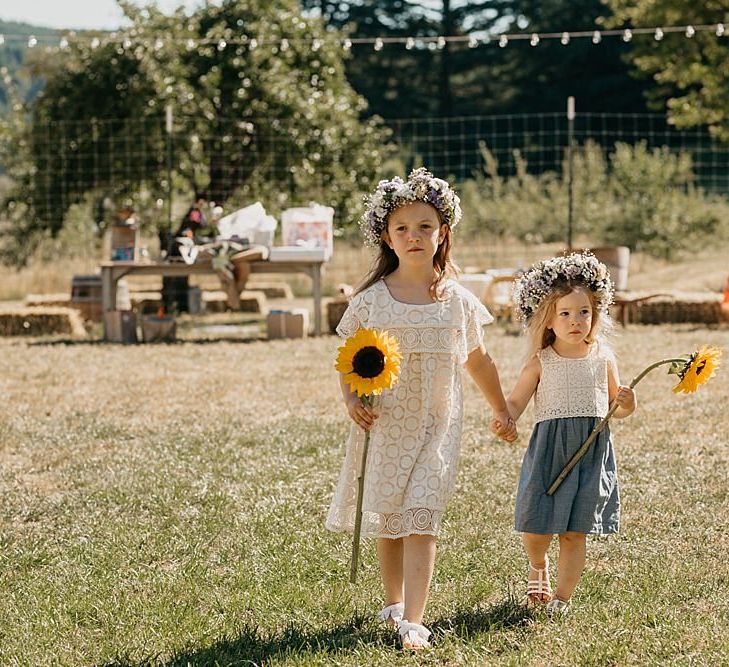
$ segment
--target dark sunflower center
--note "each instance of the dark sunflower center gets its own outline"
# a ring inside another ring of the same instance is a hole
[[[378,348],[374,346],[366,346],[359,350],[354,356],[352,362],[354,372],[361,377],[366,378],[373,378],[378,376],[384,370],[385,364],[385,357],[382,351]]]
[[[707,363],[705,359],[699,362],[696,367],[695,372],[697,376],[701,374],[705,367]]]

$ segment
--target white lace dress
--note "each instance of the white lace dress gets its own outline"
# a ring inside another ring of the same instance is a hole
[[[360,328],[385,329],[398,340],[403,356],[399,381],[391,390],[386,390],[374,401],[380,416],[372,429],[366,469],[363,503],[362,536],[398,538],[413,534],[437,535],[445,507],[454,490],[459,457],[463,415],[461,373],[469,353],[483,343],[483,326],[493,321],[492,316],[474,295],[453,280],[445,282],[442,301],[424,305],[405,304],[394,299],[382,280],[353,297],[336,331],[348,338]],[[357,480],[365,431],[352,424],[346,447],[346,455],[325,526],[332,531],[352,531],[356,508]]]

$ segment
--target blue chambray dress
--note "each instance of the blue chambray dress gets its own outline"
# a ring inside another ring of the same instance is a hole
[[[614,357],[595,342],[586,357],[576,359],[560,357],[551,346],[537,353],[542,369],[540,381],[534,397],[536,423],[523,459],[516,499],[515,526],[516,531],[543,534],[561,534],[568,531],[590,534],[612,534],[619,530],[620,504],[616,463],[609,426],[605,427],[586,454],[572,470],[552,496],[545,495],[547,489],[608,410],[608,365]]]

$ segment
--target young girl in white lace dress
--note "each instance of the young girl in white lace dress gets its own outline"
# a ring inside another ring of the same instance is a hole
[[[396,338],[403,356],[398,384],[375,399],[372,409],[362,404],[340,377],[344,403],[353,422],[341,473],[325,525],[332,531],[352,531],[354,523],[358,474],[365,429],[372,434],[364,479],[362,536],[375,538],[386,602],[380,619],[398,627],[405,649],[427,648],[430,632],[421,624],[434,567],[435,541],[446,505],[454,490],[459,457],[463,411],[461,368],[465,367],[488,400],[502,437],[515,440],[516,430],[508,414],[497,371],[483,344],[483,326],[493,319],[478,299],[451,278],[453,271],[450,256],[452,229],[460,219],[459,199],[447,183],[421,168],[411,173],[407,183],[398,178],[378,183],[361,224],[367,242],[379,249],[371,271],[351,301],[336,331],[347,338],[361,328],[383,329]]]
[[[586,534],[609,534],[618,532],[620,505],[615,457],[609,426],[604,428],[586,454],[571,471],[553,495],[547,496],[546,491],[615,400],[619,406],[613,416],[621,419],[632,414],[636,406],[634,390],[620,385],[616,360],[600,332],[608,321],[607,309],[612,299],[613,289],[606,267],[591,254],[575,254],[546,260],[534,266],[522,276],[515,290],[516,307],[526,324],[529,349],[527,361],[508,400],[509,413],[517,421],[533,395],[536,422],[522,465],[516,500],[515,528],[522,533],[523,545],[529,560],[527,595],[531,604],[546,603],[549,615],[565,613],[585,566]],[[558,584],[554,594],[551,589],[547,551],[554,534],[559,536]]]

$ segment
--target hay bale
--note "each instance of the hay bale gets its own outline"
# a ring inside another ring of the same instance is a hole
[[[670,296],[658,297],[652,300],[635,304],[631,313],[631,322],[647,324],[672,323],[690,323],[717,324],[722,321],[721,294],[708,293],[701,292],[697,293],[673,291]]]
[[[263,292],[253,291],[242,291],[240,297],[240,307],[239,312],[262,313],[267,310],[266,303],[266,297]],[[221,291],[203,291],[202,295],[203,311],[214,313],[224,312],[230,309],[227,302],[227,296],[225,292]]]
[[[155,314],[159,312],[159,309],[163,307],[162,293],[158,291],[139,291],[130,293],[130,300],[132,309],[143,315],[154,313]]]
[[[227,300],[227,295],[222,291],[209,291],[203,290],[201,300],[202,298],[203,312],[212,313],[217,313],[224,312],[228,309]]]
[[[267,298],[276,299],[293,299],[293,293],[291,288],[288,283],[282,282],[269,282],[249,281],[247,286],[250,290],[263,292]]]
[[[70,334],[74,336],[84,337],[87,335],[79,312],[74,308],[46,307],[27,307],[29,308],[6,309],[0,309],[0,336],[37,336],[57,334]]]
[[[70,307],[71,299],[70,295],[65,293],[57,293],[55,294],[30,294],[26,296],[24,303],[26,307]]]

